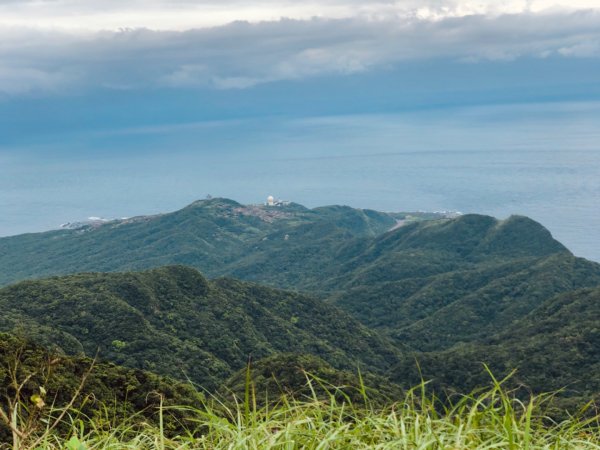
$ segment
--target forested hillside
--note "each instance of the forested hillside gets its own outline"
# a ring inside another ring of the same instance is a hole
[[[512,381],[539,392],[567,387],[563,395],[578,404],[600,391],[600,365],[598,325],[600,289],[580,289],[539,301],[528,314],[517,315],[488,333],[480,331],[477,338],[457,340],[462,330],[458,327],[449,338],[436,347],[416,322],[400,329],[398,333],[407,337],[394,346],[390,341],[365,327],[342,311],[317,299],[231,279],[207,280],[192,268],[173,266],[138,273],[82,274],[23,282],[0,290],[0,330],[23,335],[59,353],[91,356],[98,350],[101,361],[111,361],[127,367],[148,370],[183,380],[188,379],[209,390],[243,392],[246,373],[242,370],[251,356],[254,361],[253,381],[271,399],[283,392],[308,395],[304,369],[334,385],[347,386],[349,395],[361,396],[355,370],[361,369],[374,399],[383,399],[401,395],[398,385],[408,388],[420,382],[421,376],[434,381],[433,388],[466,392],[492,382],[483,365],[487,364],[498,377],[519,369]],[[447,312],[446,323],[457,321],[456,312]],[[487,311],[480,303],[475,303],[473,312]],[[444,318],[442,307],[433,317]],[[418,351],[418,344],[432,349]]]
[[[437,388],[467,390],[490,381],[483,362],[502,375],[519,368],[515,379],[537,392],[570,386],[565,395],[581,400],[599,391],[597,341],[600,264],[575,257],[540,224],[521,215],[502,220],[471,214],[449,219],[428,215],[410,216],[333,206],[310,210],[295,204],[274,207],[241,205],[225,198],[200,201],[174,213],[113,222],[100,226],[0,239],[0,278],[5,283],[13,279],[87,270],[104,271],[25,281],[0,289],[0,330],[26,335],[37,342],[70,354],[91,355],[99,348],[102,360],[195,382],[210,389],[227,386],[239,391],[244,375],[241,371],[250,355],[257,363],[257,383],[269,391],[276,386],[268,374],[283,373],[291,390],[302,390],[300,372],[285,368],[305,364],[319,373],[356,384],[350,373],[360,365],[380,392],[397,392],[395,386],[409,387],[421,380],[415,361],[420,361],[425,379],[434,379]],[[179,265],[138,272],[111,273],[115,271],[158,266],[173,262],[204,269],[214,280],[208,280],[194,269]],[[258,283],[295,290],[277,290]]]
[[[310,354],[280,353],[251,363],[250,370],[242,369],[231,376],[217,391],[226,399],[243,399],[249,381],[251,384],[257,401],[262,407],[269,401],[277,403],[283,395],[289,400],[310,400],[316,397],[329,400],[332,394],[341,402],[350,399],[353,404],[367,406],[364,401],[368,399],[369,405],[380,407],[397,401],[403,397],[403,389],[385,377],[367,370],[342,370],[336,369],[322,359]]]
[[[576,289],[600,285],[600,265],[565,253],[558,253],[546,258],[526,258],[495,264],[479,265],[426,277],[416,277],[363,285],[343,291],[333,297],[333,302],[349,312],[370,327],[384,331],[399,342],[421,350],[432,350],[450,347],[459,342],[479,341],[504,329],[555,295]]]
[[[229,279],[207,280],[194,269],[175,266],[136,273],[102,274],[81,274],[20,283],[0,290],[0,330],[23,334],[48,347],[57,347],[66,353],[92,355],[98,350],[101,358],[129,367],[145,369],[180,379],[189,379],[206,388],[214,388],[236,370],[243,368],[250,354],[256,359],[280,352],[308,353],[319,356],[336,368],[356,369],[360,364],[372,371],[384,371],[397,361],[399,352],[390,342],[367,329],[341,310],[313,298]]]
[[[141,414],[140,420],[155,421],[157,407],[162,401],[164,405],[186,405],[199,408],[205,397],[187,383],[183,383],[142,370],[126,368],[111,363],[93,362],[92,358],[70,357],[48,350],[25,339],[0,332],[0,408],[8,414],[15,413],[11,410],[17,400],[23,408],[21,418],[34,417],[43,410],[45,415],[50,408],[60,409],[73,402],[70,415],[73,420],[78,416],[82,418],[88,417],[101,423],[108,418],[103,416],[108,412],[103,408],[119,405],[110,412],[114,420],[125,420],[134,414]],[[167,416],[166,426],[173,430],[182,425],[180,414]],[[0,443],[8,442],[10,434],[8,426],[0,419]],[[21,388],[17,395],[17,388],[20,384]]]
[[[349,312],[365,325],[383,331],[401,343],[423,350],[446,348],[458,342],[475,340],[500,330],[553,295],[575,289],[600,285],[600,265],[575,257],[541,225],[525,217],[515,216],[502,221],[487,216],[467,215],[453,219],[409,220],[396,227],[397,221],[407,216],[336,206],[308,209],[296,204],[284,206],[245,206],[228,199],[210,199],[196,202],[177,212],[157,216],[136,218],[77,230],[66,230],[0,239],[0,283],[14,279],[72,272],[134,270],[175,263],[196,267],[209,276],[229,276],[279,287],[310,292]],[[419,219],[431,219],[436,216],[422,214]]]
[[[343,241],[356,236],[375,236],[389,229],[397,223],[395,218],[403,216],[337,206],[308,209],[296,204],[278,207],[243,205],[229,199],[211,199],[196,202],[176,212],[154,216],[145,216],[111,222],[98,226],[89,225],[75,230],[70,229],[0,238],[0,285],[28,278],[88,271],[114,271],[151,268],[172,264],[183,264],[195,267],[210,276],[228,273],[227,266],[252,253],[261,252],[263,248],[279,248],[280,244],[293,248],[307,246],[316,247],[315,239],[327,244],[321,251],[328,251],[331,243]]]
[[[581,405],[593,399],[600,402],[600,288],[592,289],[582,289],[557,296],[543,303],[499,333],[484,338],[479,342],[457,345],[445,351],[405,354],[405,359],[391,371],[392,378],[402,382],[415,383],[423,377],[434,382],[434,386],[461,392],[468,392],[473,389],[490,383],[490,378],[482,366],[485,362],[498,377],[517,370],[511,381],[512,386],[522,386],[535,392],[551,392],[563,390],[561,397],[571,397],[573,403]],[[419,362],[419,369],[414,362],[416,357]]]

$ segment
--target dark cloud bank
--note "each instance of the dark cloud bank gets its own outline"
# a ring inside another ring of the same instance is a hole
[[[345,19],[283,20],[257,23],[237,22],[220,27],[183,31],[156,31],[141,29],[72,34],[66,32],[15,28],[0,29],[3,43],[0,48],[0,91],[6,96],[36,93],[53,93],[94,88],[107,88],[121,90],[141,88],[195,88],[240,89],[282,80],[297,80],[326,75],[346,75],[387,69],[419,61],[443,59],[465,64],[493,61],[506,64],[521,58],[597,58],[600,54],[600,13],[591,10],[571,13],[517,14],[494,17],[470,16],[433,21],[406,18],[381,20]]]

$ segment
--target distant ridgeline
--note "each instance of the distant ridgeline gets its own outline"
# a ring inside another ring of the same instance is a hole
[[[144,369],[181,379],[187,378],[213,389],[244,366],[249,353],[257,359],[268,358],[261,368],[283,365],[276,356],[282,352],[317,356],[334,370],[351,370],[359,365],[380,381],[383,376],[405,386],[419,381],[414,359],[419,361],[423,375],[441,388],[462,390],[489,382],[481,364],[486,361],[502,375],[515,368],[519,370],[513,379],[541,392],[569,385],[566,395],[582,400],[600,392],[600,265],[574,256],[541,225],[525,217],[515,216],[503,221],[477,214],[448,218],[433,214],[387,213],[336,206],[308,209],[296,204],[247,206],[223,198],[198,201],[174,213],[115,221],[94,226],[0,238],[0,283],[5,285],[23,279],[82,272],[118,272],[166,267],[137,273],[83,274],[22,282],[0,290],[0,331],[22,333],[47,346],[56,346],[70,354],[93,354],[98,346],[103,358],[130,367]],[[193,267],[210,277],[231,277],[296,291],[292,293],[226,278],[210,281],[185,265]]]
[[[320,276],[320,271],[312,266],[312,262],[328,258],[321,263],[327,264],[332,258],[331,251],[358,238],[379,236],[396,225],[401,219],[417,220],[441,216],[432,214],[391,214],[334,206],[311,209],[292,203],[283,206],[245,205],[226,199],[210,199],[196,202],[176,212],[152,216],[145,216],[35,234],[27,234],[0,239],[0,285],[31,278],[81,272],[139,270],[177,264],[192,266],[208,276],[233,275],[237,277],[292,287],[312,281]],[[303,273],[293,273],[297,267]]]

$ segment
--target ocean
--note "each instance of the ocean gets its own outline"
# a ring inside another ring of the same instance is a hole
[[[504,105],[326,117],[266,117],[240,120],[167,124],[151,127],[108,130],[54,136],[52,140],[0,149],[0,236],[53,229],[62,223],[94,216],[112,218],[171,211],[207,195],[226,197],[245,203],[263,203],[268,195],[313,207],[332,203],[389,211],[455,211],[486,214],[503,219],[513,214],[527,215],[543,224],[576,255],[600,262],[600,104],[583,103]]]

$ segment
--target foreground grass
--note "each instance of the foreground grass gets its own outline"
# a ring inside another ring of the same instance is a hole
[[[403,401],[378,409],[371,406],[364,390],[364,402],[355,406],[340,390],[330,389],[331,395],[324,400],[315,394],[312,398],[301,400],[284,399],[275,406],[258,408],[251,390],[246,391],[245,400],[231,408],[217,401],[201,409],[181,408],[160,408],[157,412],[157,423],[153,425],[142,422],[135,417],[111,426],[109,420],[76,418],[76,410],[66,415],[70,431],[40,430],[32,443],[20,442],[17,447],[12,444],[0,444],[0,448],[32,448],[49,450],[134,449],[164,450],[179,449],[445,449],[600,449],[600,417],[592,416],[590,406],[561,422],[552,421],[544,414],[552,397],[545,395],[533,397],[526,403],[516,400],[495,381],[494,387],[486,391],[458,397],[450,406],[429,395],[425,384],[408,392]],[[178,433],[166,432],[163,423],[175,413],[185,424]]]

